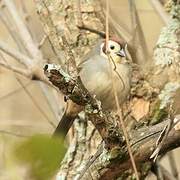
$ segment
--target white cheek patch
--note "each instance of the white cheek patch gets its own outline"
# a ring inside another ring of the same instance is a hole
[[[108,47],[110,54],[110,56],[114,59],[120,58],[119,57],[117,54],[121,49],[120,45],[116,42],[109,40],[108,44],[109,46]],[[104,45],[105,47],[105,43],[102,43],[100,49],[100,55],[106,58],[107,60],[108,58],[104,51],[103,50]],[[115,48],[114,49],[110,49],[109,45],[110,46],[114,46]]]
[[[106,54],[102,51],[101,51],[100,55],[106,58],[108,58]]]
[[[106,43],[102,43],[100,49],[100,55],[106,58],[108,58],[106,54],[103,52],[103,48],[105,44]]]

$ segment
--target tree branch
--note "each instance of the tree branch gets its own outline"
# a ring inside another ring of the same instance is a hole
[[[27,66],[27,67],[31,67],[32,63],[32,60],[27,56],[21,53],[15,49],[11,48],[9,45],[4,42],[0,40],[0,50],[4,51],[5,53],[11,56],[17,60],[21,63]]]
[[[153,7],[157,12],[160,16],[163,21],[167,26],[168,23],[170,18],[168,14],[165,12],[165,7],[164,9],[162,5],[159,1],[155,0],[150,0],[151,3]]]
[[[95,97],[92,97],[87,90],[83,85],[79,77],[76,79],[71,78],[68,74],[64,72],[60,66],[58,66],[51,64],[46,64],[44,68],[45,75],[47,76],[52,83],[54,85],[59,88],[60,91],[70,99],[77,104],[83,106],[85,106],[85,110],[89,117],[91,121],[99,132],[106,145],[106,148],[112,148],[118,144],[120,144],[124,142],[120,131],[118,127],[114,123],[117,119],[113,117],[110,113],[104,112],[102,112],[99,101],[96,100]]]
[[[13,66],[11,66],[4,62],[0,61],[0,65],[10,70],[12,70],[17,73],[22,75],[28,78],[31,77],[31,72],[26,69],[21,68]],[[1,54],[0,56],[1,58]]]
[[[116,156],[112,156],[111,157],[112,153],[105,152],[102,152],[92,164],[88,168],[81,177],[84,180],[88,179],[88,177],[93,176],[93,179],[101,179],[105,180],[112,179],[119,176],[122,173],[129,169],[131,163],[129,158],[128,155],[126,148],[121,146],[118,150],[117,148]],[[135,160],[138,166],[138,168],[140,168],[139,166],[144,162],[149,162],[153,161],[149,158],[152,153],[152,152],[155,147],[156,142],[162,130],[166,124],[170,120],[168,120],[159,124],[146,128],[142,128],[135,132],[131,134],[131,146]],[[180,146],[180,131],[177,131],[173,128],[170,132],[159,154],[163,154],[171,150]],[[127,171],[127,175],[129,173],[131,173]],[[97,168],[100,167],[102,168]]]
[[[42,54],[40,52],[38,48],[33,41],[33,40],[25,24],[22,19],[18,13],[18,12],[12,0],[4,0],[4,3],[12,17],[14,22],[15,23],[19,33],[21,37],[21,39],[25,47],[29,53],[29,54],[33,59],[36,62],[40,61],[38,60],[43,60],[42,58]]]
[[[40,80],[45,83],[49,85],[49,83],[45,77],[43,72],[42,71],[42,66],[41,66],[46,60],[44,59],[42,54],[35,42],[33,40],[31,34],[29,30],[19,13],[13,2],[8,0],[4,0],[5,6],[2,6],[4,12],[0,13],[0,17],[3,21],[4,24],[12,37],[18,46],[22,54],[15,49],[11,49],[11,55],[10,53],[8,54],[14,57],[14,58],[19,60],[25,64],[28,68],[28,69],[23,71],[22,69],[15,67],[12,65],[6,65],[5,63],[1,63],[3,66],[21,74],[31,79]],[[59,117],[57,105],[57,99],[54,98],[54,96],[50,90],[45,85],[40,82],[39,81],[39,85],[42,90],[51,109],[55,116],[57,121],[58,121]],[[18,52],[14,55],[13,52]],[[26,63],[27,60],[30,63]],[[26,53],[27,55],[23,54]]]
[[[98,171],[98,174],[100,174],[100,178],[97,179],[112,179],[118,175],[123,171],[127,170],[130,166],[130,162],[126,147],[123,143],[122,136],[119,129],[113,123],[116,119],[101,111],[101,109],[99,108],[97,100],[89,95],[88,91],[84,88],[80,81],[73,79],[60,68],[60,66],[49,64],[50,65],[45,65],[44,70],[45,74],[54,85],[58,87],[60,91],[61,91],[76,103],[80,105],[85,106],[86,111],[88,110],[89,115],[90,119],[97,129],[105,142],[106,149],[110,147],[109,151],[105,151],[105,154],[97,157],[97,160],[93,161],[93,165],[90,166],[90,170],[95,164],[103,169],[94,168],[96,169],[92,171]],[[162,131],[169,121],[168,120],[156,125],[146,128],[139,129],[136,131],[131,132],[130,137],[131,141],[130,142],[134,157],[138,166],[144,161],[151,161],[149,158],[153,151],[156,146],[156,142]],[[160,153],[161,154],[168,152],[170,150],[180,146],[180,131],[177,131],[173,128],[170,132],[166,140],[162,146]],[[86,175],[90,177],[91,170],[90,171],[88,167],[88,171],[84,174],[83,179],[85,179]],[[95,174],[91,174],[93,178]],[[101,162],[103,158],[105,161]]]

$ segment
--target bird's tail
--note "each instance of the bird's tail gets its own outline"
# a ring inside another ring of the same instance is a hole
[[[75,119],[76,117],[77,119],[78,114],[82,109],[82,107],[76,104],[71,101],[67,103],[67,106],[65,111],[61,119],[52,136],[60,136],[65,137],[67,134],[73,123]]]

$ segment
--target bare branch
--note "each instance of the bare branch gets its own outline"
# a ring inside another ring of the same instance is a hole
[[[103,168],[100,170],[94,169],[102,172],[98,172],[101,176],[101,178],[107,179],[107,177],[111,179],[119,174],[123,171],[129,169],[130,165],[130,160],[128,159],[128,155],[126,147],[122,147],[121,133],[119,132],[119,128],[115,127],[114,128],[113,117],[111,117],[107,114],[105,114],[99,110],[96,100],[89,96],[88,92],[84,89],[82,89],[81,84],[72,78],[62,71],[59,66],[51,65],[46,65],[44,70],[46,75],[55,86],[56,86],[66,95],[72,100],[78,104],[88,107],[89,118],[96,127],[100,134],[103,139],[104,139],[106,147],[109,150],[105,156],[112,157],[111,161],[106,157],[104,158],[108,160],[105,164],[105,162],[100,160],[102,157],[96,161],[96,159],[93,163],[93,167],[97,162],[99,167],[104,167],[106,164],[108,168]],[[139,162],[150,160],[149,158],[156,145],[157,140],[161,133],[164,127],[170,121],[166,121],[151,127],[139,129],[136,131],[131,132],[130,138],[130,142],[133,154],[136,161],[139,166],[140,164]],[[173,127],[168,135],[160,151],[160,154],[164,153],[176,147],[180,146],[180,131],[176,131]],[[114,151],[118,152],[114,158]],[[114,133],[113,132],[109,129],[113,129]],[[124,153],[121,152],[125,149]],[[88,177],[90,176],[88,171]],[[115,158],[115,161],[112,160]]]
[[[95,159],[93,163],[91,163],[91,166],[86,169],[86,171],[83,170],[83,174],[81,180],[85,180],[89,178],[87,177],[93,176],[93,179],[100,179],[107,180],[112,179],[129,169],[131,161],[130,160],[128,156],[127,151],[123,152],[124,147],[121,146],[116,152],[116,155],[112,154],[112,158],[111,156],[111,152],[107,152],[101,151],[100,155]],[[133,154],[139,168],[140,164],[143,162],[151,162],[150,158],[149,158],[152,153],[152,152],[155,147],[156,142],[161,132],[165,125],[165,124],[169,123],[168,120],[158,124],[150,127],[142,128],[137,131],[132,132],[130,141]],[[163,154],[175,148],[180,146],[180,131],[177,131],[173,128],[169,134],[159,154]],[[97,168],[95,167],[104,167],[102,168]]]
[[[4,43],[5,42],[0,42],[0,49],[4,50],[7,53],[16,59],[25,64],[28,68],[29,69],[24,70],[21,68],[15,67],[10,65],[6,63],[0,62],[0,66],[1,65],[20,74],[25,76],[26,77],[31,79],[33,78],[37,80],[40,80],[45,83],[51,86],[52,88],[52,86],[47,80],[42,72],[41,67],[35,66],[34,66],[33,62],[34,64],[33,60],[32,60],[28,57],[14,49],[8,47],[10,46]],[[46,98],[49,103],[51,109],[52,109],[55,116],[57,120],[59,119],[58,112],[56,112],[54,108],[54,104],[49,97],[49,91],[45,85],[40,84],[40,86],[42,90],[45,95]],[[13,33],[11,33],[12,35],[14,34],[11,29],[9,25],[7,24],[6,24],[9,31]],[[15,37],[13,36],[15,38],[15,42],[18,44],[19,40],[15,35]],[[20,45],[20,49],[22,49],[21,47]],[[33,65],[33,69],[32,67]]]
[[[4,62],[0,61],[0,65],[6,68],[15,72],[24,76],[28,78],[32,76],[30,75],[32,75],[30,71],[28,70],[13,66],[11,66]]]
[[[114,126],[114,121],[112,115],[108,113],[104,114],[101,110],[99,102],[94,98],[96,97],[91,97],[91,96],[87,90],[83,85],[80,79],[79,78],[77,79],[71,78],[68,74],[64,72],[60,66],[52,65],[53,64],[45,65],[44,70],[45,74],[54,85],[59,88],[59,89],[63,94],[67,96],[78,105],[85,106],[86,112],[88,115],[90,119],[106,143],[107,148],[111,148],[117,144],[117,142],[122,143],[122,137],[121,133],[119,129],[115,124]]]
[[[42,54],[37,44],[33,41],[30,31],[26,25],[22,18],[19,14],[17,9],[11,0],[5,0],[5,4],[7,7],[7,8],[11,15],[14,22],[18,30],[17,34],[18,33],[20,37],[20,38],[24,45],[26,50],[29,52],[30,57],[33,57],[32,62],[34,66],[31,70],[32,72],[32,78],[39,80],[51,86],[52,87],[49,82],[45,78],[43,73],[42,72],[41,65],[47,61],[44,59]],[[39,81],[39,85],[41,89],[45,96],[49,106],[53,113],[57,121],[58,121],[59,117],[57,109],[56,109],[53,107],[57,105],[57,99],[53,98],[54,102],[53,103],[52,98],[49,97],[51,92],[50,91],[47,87],[40,82]],[[26,12],[26,10],[24,4],[22,4],[23,6],[24,11]],[[39,43],[43,43],[47,36],[44,36],[44,40],[41,42]],[[45,115],[46,119],[49,119],[46,117]]]
[[[40,52],[37,47],[33,41],[33,40],[26,26],[25,25],[25,24],[18,13],[18,12],[12,0],[3,0],[5,5],[6,6],[8,10],[11,15],[11,16],[14,21],[14,23],[15,23],[22,40],[25,47],[29,53],[32,57],[35,62],[39,61],[37,60],[42,60],[42,56]]]
[[[18,137],[25,138],[26,138],[30,136],[25,135],[12,132],[3,130],[0,130],[0,133],[9,135]]]
[[[21,87],[11,92],[6,94],[6,95],[0,97],[0,101],[9,97],[23,90],[23,88]],[[23,86],[28,87],[30,84],[31,86],[32,81],[29,81],[28,83]]]
[[[45,84],[41,82],[39,82],[39,86],[41,87],[43,94],[44,92],[44,96],[45,96],[50,109],[54,115],[55,116],[55,120],[58,122],[59,122],[60,116],[62,114],[62,110],[61,112],[60,109],[62,105],[63,104],[58,104],[59,99],[55,97],[55,96],[52,92],[52,90],[49,90],[46,84]]]
[[[56,126],[53,124],[53,123],[42,109],[40,105],[39,107],[39,105],[35,100],[33,96],[31,94],[27,89],[26,87],[16,75],[17,74],[14,74],[16,79],[18,82],[22,87],[26,93],[30,98],[39,111],[40,111],[47,121],[54,127]],[[14,73],[13,69],[11,69],[11,67],[3,56],[2,55],[3,60],[10,70],[12,70]]]
[[[92,33],[98,34],[100,37],[105,38],[106,34],[105,36],[105,32],[97,30],[98,29],[93,29],[93,28],[86,25],[82,25],[81,27],[81,25],[77,25],[79,29],[86,30]]]
[[[18,32],[17,32],[15,27],[13,23],[12,23],[8,13],[4,11],[3,12],[4,8],[2,6],[0,13],[0,18],[3,23],[13,39],[16,43],[19,49],[22,53],[28,53],[24,46],[23,45],[20,38],[19,37]]]
[[[62,43],[61,44],[62,49],[64,49],[65,53],[66,57],[65,55],[66,60],[67,68],[70,75],[75,78],[78,76],[78,70],[77,70],[75,58],[71,49],[71,47],[70,47],[65,35],[63,27],[61,30],[59,27],[58,31],[57,31],[56,27],[53,23],[52,18],[51,20],[51,16],[48,18],[50,18],[52,23],[54,27],[56,32],[58,32],[57,34],[60,33],[61,35],[62,36],[58,38],[61,38]],[[43,4],[50,15],[50,12],[45,2],[43,0]]]
[[[129,0],[130,12],[131,16],[132,32],[131,46],[134,47],[135,51],[132,55],[135,57],[133,58],[139,65],[143,65],[148,59],[148,50],[144,35],[141,25],[140,21],[136,7],[135,1],[131,0]],[[137,53],[138,47],[141,47],[141,50],[138,52]]]
[[[170,19],[170,17],[168,15],[165,11],[162,5],[159,1],[155,0],[150,0],[151,3],[153,7],[157,12],[160,16],[164,23],[167,25]]]
[[[39,111],[44,117],[51,126],[55,128],[56,127],[53,121],[50,120],[48,116],[44,111],[40,105],[39,106],[39,102],[38,104],[35,99],[32,95],[20,80],[16,77],[16,78],[19,83],[23,88],[26,93],[30,98],[36,107]]]
[[[53,87],[51,83],[49,83],[49,82],[45,76],[44,75],[42,68],[33,64],[33,62],[30,58],[25,55],[21,53],[17,50],[10,47],[7,44],[0,40],[0,50],[2,50],[3,51],[17,60],[21,63],[27,66],[31,71],[30,73],[29,71],[28,73],[28,69],[26,74],[25,72],[25,76],[35,80],[39,80],[45,83],[51,87]],[[16,69],[17,71],[17,68],[13,68],[14,70]],[[32,76],[30,76],[30,74],[31,72]],[[9,67],[11,67],[10,64]]]
[[[40,49],[43,45],[46,40],[47,40],[48,36],[46,35],[45,34],[39,43],[38,48]]]
[[[17,60],[21,63],[27,66],[27,67],[31,67],[32,65],[32,60],[28,57],[25,55],[21,53],[17,50],[12,48],[7,44],[4,42],[0,40],[0,50],[4,51],[5,53],[11,56]]]
[[[132,152],[130,145],[128,133],[126,129],[126,127],[124,121],[122,109],[121,109],[118,97],[117,90],[114,79],[113,74],[113,68],[111,60],[111,58],[113,62],[114,62],[112,58],[108,55],[110,71],[111,73],[111,78],[113,89],[113,91],[115,99],[117,109],[117,113],[119,117],[123,133],[127,146],[128,152],[130,156],[130,158],[132,165],[136,178],[136,180],[140,180],[139,179],[138,173],[136,165]],[[108,44],[109,38],[109,2],[110,1],[106,0],[106,54],[109,54]],[[114,71],[118,74],[118,73],[115,69]],[[122,80],[123,84],[125,83]]]

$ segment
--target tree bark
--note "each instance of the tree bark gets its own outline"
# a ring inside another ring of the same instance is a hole
[[[67,153],[57,176],[62,178],[73,179],[71,178],[84,179],[114,179],[118,177],[125,179],[133,176],[131,165],[121,130],[117,128],[113,122],[117,120],[99,108],[98,101],[90,96],[79,79],[76,76],[75,64],[77,64],[82,56],[87,53],[97,40],[99,35],[77,28],[82,25],[91,26],[93,29],[104,30],[104,22],[102,10],[98,1],[92,0],[84,1],[72,0],[68,1],[56,0],[37,0],[37,6],[38,12],[42,21],[46,33],[50,40],[59,60],[60,66],[46,66],[45,72],[50,81],[72,100],[78,104],[88,107],[88,118],[99,132],[95,134],[91,124],[83,119],[85,118],[80,119],[75,122],[75,135],[72,140]],[[134,71],[134,83],[132,87],[131,98],[127,103],[129,106],[133,103],[135,98],[149,104],[149,110],[145,117],[139,122],[134,125],[133,114],[128,116],[127,126],[129,131],[131,146],[138,169],[140,178],[144,178],[151,169],[152,162],[151,155],[156,148],[156,144],[164,128],[170,123],[171,127],[166,139],[161,148],[159,154],[162,155],[171,150],[180,146],[180,131],[173,128],[175,124],[173,121],[174,117],[172,112],[180,113],[179,107],[180,75],[180,55],[179,51],[180,47],[179,39],[180,19],[180,6],[177,1],[172,1],[170,20],[166,27],[162,29],[154,53],[154,58],[151,62],[151,68],[146,77],[144,71],[139,68]],[[97,144],[94,145],[90,143],[94,141],[92,135],[95,140],[97,136],[99,143],[101,138],[105,141],[97,148]],[[137,128],[143,126],[143,124],[152,125],[145,128]],[[91,155],[98,149],[97,153],[91,158]],[[69,89],[76,89],[76,91],[69,91]],[[113,133],[109,129],[114,129]],[[82,153],[81,149],[85,150]]]

